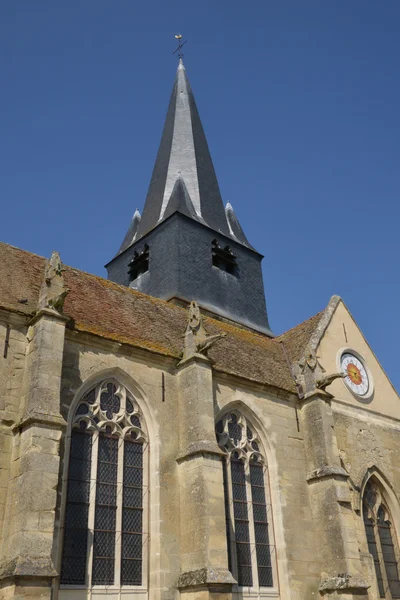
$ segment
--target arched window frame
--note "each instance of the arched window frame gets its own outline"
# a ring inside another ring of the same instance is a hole
[[[256,429],[253,425],[252,420],[247,418],[240,409],[236,408],[230,410],[217,419],[216,433],[219,445],[225,454],[224,469],[224,486],[227,523],[227,535],[229,567],[235,579],[239,582],[236,589],[241,598],[253,597],[256,592],[258,598],[269,598],[278,595],[278,575],[273,516],[268,468],[264,446]],[[238,559],[236,550],[237,542],[232,474],[232,462],[243,463],[249,530],[249,543],[251,554],[251,586],[240,581]],[[254,512],[254,507],[256,503],[253,499],[251,468],[252,460],[256,466],[262,468],[268,531],[272,585],[260,585],[259,580]],[[230,424],[233,418],[241,432],[240,439],[234,439],[230,433]]]
[[[379,597],[389,600],[400,598],[400,555],[399,542],[393,518],[393,513],[389,508],[390,501],[383,484],[377,477],[372,476],[365,483],[362,494],[362,515],[368,550],[374,559],[375,574]],[[387,546],[392,548],[394,560],[389,560],[389,555],[392,551],[384,550],[383,537],[383,529],[389,533],[390,542]],[[392,577],[397,569],[397,581]]]
[[[119,381],[114,377],[107,377],[88,387],[85,392],[79,395],[68,423],[65,450],[65,460],[63,482],[63,495],[61,507],[61,520],[60,538],[61,542],[59,598],[65,600],[86,598],[101,599],[110,593],[117,598],[129,595],[138,600],[148,600],[149,542],[149,452],[148,433],[144,416],[135,396]],[[84,584],[70,584],[62,582],[63,552],[66,511],[68,500],[68,490],[71,455],[72,432],[80,430],[91,436],[90,498],[87,531],[87,542],[86,579]],[[102,434],[118,440],[117,495],[114,577],[114,583],[96,584],[92,583],[95,512],[97,504],[96,499],[99,439]],[[142,488],[142,554],[141,585],[121,584],[123,491],[124,487],[124,452],[125,440],[142,446],[142,467],[143,471]],[[119,406],[116,411],[110,406],[102,406],[101,397],[109,386],[114,386],[113,395],[119,399]],[[87,596],[82,596],[83,589],[87,591]],[[87,411],[81,408],[86,405]]]

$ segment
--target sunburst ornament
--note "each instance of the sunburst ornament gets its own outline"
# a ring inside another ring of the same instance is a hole
[[[347,387],[355,394],[361,397],[365,397],[370,390],[370,382],[367,370],[362,360],[350,352],[344,352],[341,356],[340,363],[341,369],[346,375],[344,381]]]

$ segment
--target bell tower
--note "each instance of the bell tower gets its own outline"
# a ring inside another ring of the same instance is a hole
[[[110,280],[166,300],[189,302],[195,300],[203,308],[216,315],[272,336],[268,322],[261,266],[262,257],[249,243],[230,204],[224,206],[204,131],[183,63],[180,59],[160,144],[142,216],[136,211],[118,253],[106,266]]]

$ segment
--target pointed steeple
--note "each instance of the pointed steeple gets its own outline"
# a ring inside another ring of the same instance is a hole
[[[159,149],[148,192],[139,229],[139,237],[145,234],[171,213],[167,208],[176,183],[179,178],[183,180],[195,212],[194,216],[210,228],[230,236],[230,231],[225,213],[217,179],[204,132],[193,95],[182,60],[180,59],[175,82],[172,93]]]
[[[261,267],[262,258],[248,242],[231,205],[224,206],[206,139],[184,66],[180,60],[157,156],[142,216],[136,212],[118,254],[106,265],[110,280],[129,286],[146,294],[177,303],[194,301],[214,315],[271,335],[268,323]]]
[[[245,235],[236,215],[231,204],[228,202],[225,208],[226,216],[231,235],[238,241],[242,243],[251,247]]]
[[[167,218],[175,212],[178,212],[192,218],[198,219],[195,209],[191,200],[184,181],[181,176],[178,176],[164,213],[164,218]]]
[[[121,245],[118,253],[119,254],[129,247],[135,240],[137,236],[139,225],[141,220],[141,216],[139,211],[140,210],[136,209],[129,227],[127,232]]]

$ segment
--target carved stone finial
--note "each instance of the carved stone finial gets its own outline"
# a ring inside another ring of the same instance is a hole
[[[325,375],[325,370],[319,361],[319,358],[315,352],[307,351],[303,357],[292,367],[292,373],[296,383],[300,398],[304,398],[304,396],[316,389],[320,389],[325,391],[326,386],[327,387],[337,379],[346,377],[346,373],[341,372]]]
[[[207,360],[206,355],[207,350],[218,340],[227,335],[225,333],[221,333],[214,335],[208,336],[205,328],[198,304],[193,300],[190,305],[188,323],[184,337],[184,347],[180,364],[196,356],[205,360]]]
[[[65,284],[63,277],[63,269],[59,253],[54,251],[49,261],[47,261],[44,281],[41,288],[39,299],[38,311],[45,309],[50,310],[59,314],[63,313],[63,307],[66,295],[68,294],[69,290]]]
[[[316,382],[322,378],[325,371],[318,359],[318,357],[315,352],[308,350],[302,358],[292,366],[292,374],[295,380],[298,390],[300,399],[302,398],[316,387]]]

